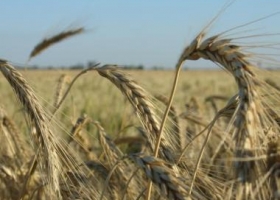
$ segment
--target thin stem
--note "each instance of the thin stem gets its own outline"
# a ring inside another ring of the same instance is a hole
[[[120,160],[119,160],[116,162],[107,176],[107,178],[106,178],[104,186],[102,190],[101,197],[100,195],[100,200],[102,200],[106,190],[109,184],[110,179],[113,174],[120,163],[121,163],[122,159]]]
[[[125,200],[125,195],[127,195],[126,191],[127,191],[129,184],[132,180],[133,178],[139,170],[141,168],[138,167],[133,173],[129,179],[128,180],[124,190],[123,193],[121,200]]]
[[[165,125],[167,118],[168,114],[170,111],[170,110],[173,100],[177,86],[180,72],[181,68],[183,62],[178,62],[181,64],[177,65],[176,70],[175,76],[171,93],[167,107],[163,116],[163,117],[159,132],[154,153],[154,157],[157,157],[158,155],[160,145],[162,137],[163,129]],[[146,194],[146,200],[150,200],[151,196],[152,185],[152,181],[150,179],[148,186]]]
[[[63,102],[67,96],[71,88],[75,82],[82,74],[86,73],[91,70],[95,69],[95,67],[99,65],[99,63],[95,65],[83,70],[78,74],[75,77],[71,82],[69,86],[61,99],[55,108],[55,111],[54,109],[53,114],[50,120],[50,122],[52,118],[60,107]]]
[[[194,184],[194,180],[195,181],[198,170],[198,168],[202,159],[203,154],[207,143],[209,140],[212,130],[212,129],[214,125],[214,124],[215,123],[211,124],[209,130],[202,146],[201,150],[200,150],[198,159],[196,163],[194,174],[193,174],[191,183],[189,191],[189,196],[191,195]]]
[[[23,199],[24,196],[27,192],[27,185],[31,177],[31,176],[34,172],[37,166],[38,162],[37,163],[38,159],[38,156],[40,152],[40,147],[39,147],[35,155],[30,164],[28,172],[26,173],[24,182],[23,186],[21,190],[20,197],[20,199]]]

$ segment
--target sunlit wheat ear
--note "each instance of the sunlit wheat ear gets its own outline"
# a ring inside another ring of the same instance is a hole
[[[57,85],[56,92],[55,94],[53,107],[54,107],[56,110],[58,106],[60,101],[61,101],[65,88],[66,85],[69,81],[69,76],[65,75],[67,74],[62,74],[59,78]]]
[[[253,157],[255,154],[254,149],[260,145],[261,139],[264,137],[263,133],[256,134],[257,129],[255,129],[256,126],[260,121],[258,113],[262,112],[258,99],[259,99],[255,84],[256,79],[254,74],[251,70],[252,65],[247,60],[247,55],[241,52],[239,46],[233,45],[230,39],[220,39],[219,35],[217,35],[203,41],[202,42],[203,37],[196,38],[193,42],[194,45],[187,48],[189,53],[185,55],[185,59],[193,60],[196,59],[203,58],[219,64],[231,73],[235,79],[239,90],[238,96],[240,101],[236,109],[233,122],[234,126],[233,133],[233,138],[235,142],[235,153],[236,157]],[[244,183],[254,181],[253,175],[255,172],[255,162],[235,162],[235,170],[238,180]]]
[[[17,97],[27,112],[29,116],[34,123],[36,127],[36,132],[35,141],[42,152],[42,156],[41,158],[43,161],[42,165],[45,166],[47,171],[49,182],[47,186],[49,189],[50,195],[59,198],[61,197],[60,193],[59,180],[61,166],[59,158],[57,154],[56,147],[56,142],[55,137],[52,131],[49,126],[46,114],[39,103],[38,100],[33,91],[26,81],[18,71],[14,69],[15,68],[5,61],[0,60],[0,69],[2,73],[9,83],[13,89]]]
[[[147,138],[151,141],[150,144],[154,146],[156,140],[159,135],[159,131],[160,125],[158,119],[158,117],[156,113],[155,108],[148,97],[149,96],[147,92],[134,81],[125,74],[122,71],[118,70],[116,66],[108,65],[104,66],[96,69],[99,74],[104,77],[111,81],[124,95],[129,101],[134,108],[137,114],[143,125],[149,134],[148,134]],[[174,162],[173,152],[171,147],[164,138],[161,142],[161,149],[160,153],[162,157],[170,161],[170,162]]]
[[[29,60],[34,57],[41,53],[43,51],[50,47],[52,45],[73,36],[81,33],[85,31],[86,30],[82,27],[79,28],[73,29],[72,29],[65,31],[59,33],[49,38],[45,38],[45,39],[35,46],[31,53],[30,52]]]

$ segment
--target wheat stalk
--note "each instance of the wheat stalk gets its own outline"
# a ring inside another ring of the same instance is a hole
[[[53,116],[54,116],[62,104],[64,100],[65,100],[71,89],[74,84],[79,77],[84,74],[91,70],[96,69],[94,68],[100,64],[95,64],[94,66],[90,66],[89,68],[83,70],[74,77],[70,83],[64,94],[61,98],[60,101],[58,101],[53,112]]]
[[[181,133],[179,123],[178,113],[175,107],[171,105],[169,114],[171,119],[172,119],[173,126],[172,130],[173,136],[174,137],[176,141],[174,143],[179,145],[178,151],[179,150],[181,150],[184,145],[185,147],[185,138],[183,134]],[[154,97],[163,103],[168,107],[169,99],[162,95],[157,95]]]

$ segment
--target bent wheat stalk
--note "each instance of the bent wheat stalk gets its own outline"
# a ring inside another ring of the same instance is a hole
[[[235,143],[235,147],[236,157],[250,157],[254,156],[254,151],[253,149],[259,145],[261,136],[255,135],[254,126],[260,122],[258,113],[261,112],[261,107],[259,107],[258,96],[256,89],[255,82],[256,82],[255,75],[250,68],[253,66],[245,59],[249,56],[239,51],[241,47],[231,44],[231,39],[221,39],[219,34],[202,41],[204,34],[202,31],[193,41],[191,45],[186,48],[186,52],[184,58],[188,60],[196,60],[200,58],[203,58],[219,64],[231,73],[235,79],[239,89],[239,104],[236,109],[234,119],[234,128],[233,136]],[[254,162],[235,162],[237,178],[242,182],[252,182],[253,180],[252,174],[255,173],[254,168]],[[196,168],[197,169],[203,153],[205,145],[204,145],[201,150]],[[193,185],[195,177],[194,173],[192,184]],[[208,135],[207,140],[210,139]]]

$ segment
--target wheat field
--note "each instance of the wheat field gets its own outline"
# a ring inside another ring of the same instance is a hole
[[[7,199],[140,199],[192,199],[196,200],[213,199],[280,199],[279,165],[280,159],[278,150],[280,125],[280,115],[279,104],[280,96],[279,71],[270,71],[261,68],[253,54],[247,51],[248,46],[235,42],[235,38],[228,38],[226,32],[212,36],[207,36],[207,26],[183,50],[174,68],[169,70],[125,70],[119,66],[102,63],[83,70],[32,70],[15,68],[12,61],[0,60],[1,119],[0,176],[0,199]],[[76,30],[66,31],[45,39],[36,46],[30,55],[29,60],[55,43],[84,30],[80,28]],[[182,70],[184,63],[201,59],[218,64],[221,69],[209,70]]]

